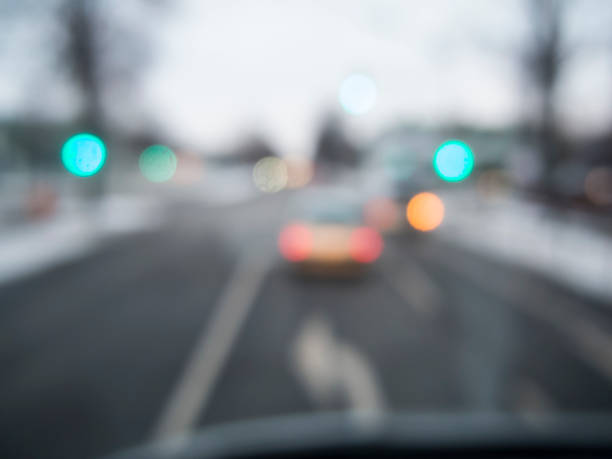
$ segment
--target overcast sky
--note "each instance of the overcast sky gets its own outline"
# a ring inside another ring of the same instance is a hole
[[[141,120],[153,120],[177,141],[195,147],[222,148],[237,142],[240,134],[260,132],[285,154],[309,154],[322,115],[332,110],[341,113],[337,91],[343,79],[355,71],[372,76],[378,89],[377,101],[370,113],[357,117],[342,115],[349,128],[359,135],[370,136],[384,126],[400,120],[433,124],[453,120],[493,127],[515,122],[528,110],[527,85],[517,60],[529,29],[523,1],[456,0],[404,1],[379,0],[289,1],[183,0],[169,3],[173,8],[133,26],[145,28],[153,56],[130,100],[138,100],[138,111],[129,110],[124,104],[113,104],[112,115],[121,122],[133,122],[137,113],[145,113]],[[593,0],[572,4],[565,17],[566,40],[572,49],[580,44],[567,65],[559,86],[559,106],[565,127],[578,134],[601,131],[611,123],[612,81],[610,50],[582,45],[610,40],[612,2]],[[4,116],[19,112],[31,90],[20,71],[8,72],[5,52],[0,85],[0,111]],[[47,100],[46,111],[58,116],[70,116],[76,104],[69,86],[60,84],[52,94],[40,94]],[[107,1],[120,10],[127,3]],[[134,11],[125,14],[134,19]],[[19,49],[11,51],[14,59]]]

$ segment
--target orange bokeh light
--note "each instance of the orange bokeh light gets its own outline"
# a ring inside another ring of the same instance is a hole
[[[287,186],[289,188],[299,188],[308,184],[312,179],[314,170],[312,162],[308,160],[292,159],[286,160],[288,177]]]
[[[397,227],[401,214],[401,212],[395,202],[391,198],[380,197],[367,202],[364,209],[364,217],[365,221],[369,226],[373,227],[382,232],[389,231]]]
[[[597,205],[612,205],[612,168],[606,167],[597,167],[590,171],[585,178],[584,189],[586,197],[593,203]]]
[[[172,180],[172,181],[181,185],[190,185],[195,183],[202,179],[205,170],[203,159],[193,154],[187,153],[181,153],[179,152],[176,154],[177,158],[177,168]]]
[[[409,202],[406,209],[406,216],[409,223],[416,229],[420,231],[430,231],[438,227],[443,222],[445,210],[443,202],[438,196],[430,192],[422,192],[414,196]]]

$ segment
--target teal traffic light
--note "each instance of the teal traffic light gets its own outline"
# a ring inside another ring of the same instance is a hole
[[[439,146],[434,155],[433,162],[433,166],[439,177],[443,180],[451,182],[458,182],[468,177],[472,171],[474,164],[474,156],[469,146],[465,143],[459,140],[449,140]]]
[[[64,144],[62,148],[61,155],[62,162],[65,168],[71,173],[78,176],[83,177],[91,176],[97,173],[104,165],[106,158],[106,148],[102,140],[94,135],[86,133],[80,133],[69,138]]]
[[[144,177],[153,182],[164,182],[172,178],[177,168],[177,160],[176,156],[172,150],[166,146],[162,145],[154,145],[145,149],[139,157],[139,167]]]

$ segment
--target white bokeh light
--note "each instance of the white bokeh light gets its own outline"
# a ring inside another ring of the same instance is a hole
[[[343,80],[340,86],[339,93],[339,101],[344,110],[351,115],[363,115],[369,112],[374,107],[377,97],[377,88],[373,79],[367,75],[355,73],[350,75]]]
[[[287,185],[288,177],[288,172],[286,164],[282,159],[275,157],[266,157],[259,160],[254,166],[252,175],[255,186],[261,191],[268,193],[274,193],[280,191]]]

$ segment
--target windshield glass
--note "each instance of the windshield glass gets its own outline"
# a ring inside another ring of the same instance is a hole
[[[537,413],[561,418],[579,413],[609,414],[612,408],[612,2],[604,0],[390,1],[351,0],[305,1],[27,0],[2,2],[0,9],[0,293],[0,458],[97,457],[134,445],[229,422],[317,412],[443,414],[493,413],[510,416]]]
[[[311,186],[308,190],[294,196],[287,202],[286,209],[288,216],[288,220],[302,221],[308,223],[350,224],[355,225],[362,223],[364,210],[362,199],[359,193],[351,189],[336,189],[332,187],[319,187]]]
[[[309,213],[305,215],[306,219],[314,223],[347,224],[358,224],[360,221],[360,215],[355,208],[346,208],[339,205],[327,205],[316,208],[312,208]]]

